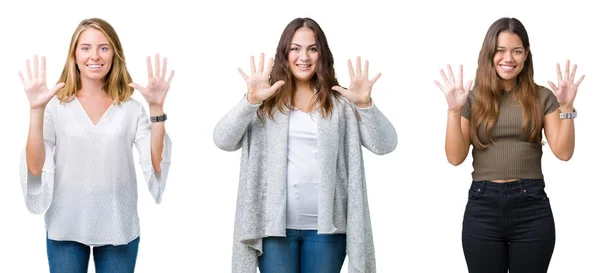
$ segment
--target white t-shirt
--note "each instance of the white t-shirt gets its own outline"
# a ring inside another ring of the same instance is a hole
[[[316,115],[321,114],[317,111],[308,113],[295,109],[289,111],[288,144],[287,185],[287,229],[312,230],[316,230],[318,226],[318,218],[317,203],[318,197],[317,192],[319,180],[318,167],[319,166],[317,144],[318,144],[317,133]]]

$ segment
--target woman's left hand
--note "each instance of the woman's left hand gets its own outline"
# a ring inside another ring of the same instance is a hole
[[[351,81],[350,86],[346,89],[340,86],[335,86],[331,88],[341,94],[356,106],[362,108],[366,108],[371,106],[371,95],[372,87],[381,75],[379,72],[373,79],[369,80],[368,76],[369,70],[369,62],[365,61],[364,67],[364,71],[363,71],[360,57],[357,57],[356,66],[356,72],[353,67],[351,60],[348,60],[348,69]]]
[[[567,59],[565,67],[565,74],[566,74],[564,78],[559,64],[557,62],[556,68],[558,83],[557,85],[550,81],[548,83],[552,89],[559,103],[560,107],[562,111],[572,111],[573,105],[574,100],[578,90],[578,87],[583,80],[586,75],[582,75],[579,80],[575,83],[575,76],[577,68],[577,65],[574,65],[571,73],[570,68],[570,61]]]
[[[174,71],[172,69],[168,79],[165,78],[167,73],[167,59],[163,57],[162,68],[161,67],[159,54],[155,54],[155,66],[153,71],[152,67],[151,56],[147,56],[147,62],[148,82],[146,87],[143,87],[135,82],[128,85],[138,90],[145,99],[151,108],[162,108],[170,86],[171,81],[174,75]]]

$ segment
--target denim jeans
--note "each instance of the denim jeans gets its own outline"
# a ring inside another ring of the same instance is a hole
[[[47,238],[47,252],[50,270],[50,273],[86,273],[88,269],[89,258],[91,247],[81,243],[72,241],[57,241]],[[96,273],[133,273],[135,266],[138,251],[139,237],[125,245],[120,245],[116,246],[110,245],[93,247],[93,252],[95,268]]]
[[[553,216],[548,198],[544,190],[545,184],[542,179],[521,179],[513,182],[503,183],[496,183],[488,181],[474,181],[469,191],[469,198],[464,217],[462,237],[464,253],[468,268],[470,273],[505,273],[510,270],[510,273],[542,273],[547,272],[555,244],[555,228]]]
[[[263,253],[259,258],[259,269],[261,273],[340,273],[346,254],[346,234],[317,234],[317,230],[296,230],[288,229],[286,232],[286,237],[270,237],[263,239]]]

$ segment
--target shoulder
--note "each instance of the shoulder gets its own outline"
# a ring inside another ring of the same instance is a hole
[[[122,107],[128,110],[138,111],[143,110],[145,109],[144,104],[137,100],[133,98],[129,98],[129,99],[125,101],[121,101],[121,103],[120,103]]]
[[[538,96],[543,99],[543,98],[554,97],[555,97],[555,93],[548,88],[543,86],[538,86],[537,91],[538,89]]]

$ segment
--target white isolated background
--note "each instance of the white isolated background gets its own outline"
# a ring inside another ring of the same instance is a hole
[[[488,27],[498,18],[506,16],[520,18],[529,32],[537,83],[546,86],[548,80],[556,81],[555,64],[570,59],[578,65],[579,74],[587,74],[574,103],[580,116],[576,120],[576,152],[568,163],[555,158],[548,147],[544,146],[543,169],[556,223],[556,245],[549,272],[599,272],[600,241],[598,163],[598,103],[600,99],[598,33],[600,22],[591,1],[546,2],[504,1],[363,1],[359,2],[339,1],[107,1],[91,2],[57,0],[53,1],[11,1],[0,9],[0,26],[2,63],[0,73],[2,85],[0,141],[3,147],[0,168],[3,177],[0,202],[0,272],[48,272],[43,216],[29,214],[24,205],[18,177],[19,158],[26,141],[29,116],[28,103],[17,73],[24,70],[25,60],[35,54],[46,55],[49,86],[54,84],[64,65],[71,35],[78,23],[88,17],[102,17],[114,26],[121,39],[130,71],[136,83],[146,84],[145,56],[158,53],[169,58],[169,68],[176,71],[165,107],[168,114],[167,129],[173,141],[172,165],[163,203],[155,206],[143,182],[138,183],[141,239],[136,272],[230,272],[231,250],[240,153],[220,151],[213,143],[212,132],[217,121],[242,98],[246,87],[236,68],[249,69],[249,57],[264,52],[271,57],[274,53],[281,33],[288,22],[297,17],[313,17],[325,31],[336,62],[337,76],[343,86],[350,84],[345,60],[359,56],[370,61],[372,75],[380,71],[383,75],[374,87],[372,97],[379,108],[391,121],[398,131],[399,147],[387,156],[376,156],[365,150],[364,155],[378,272],[467,272],[461,245],[461,225],[472,171],[470,155],[458,168],[446,162],[444,146],[447,107],[443,94],[432,82],[441,79],[438,68],[464,63],[465,81],[474,78],[479,50]],[[133,98],[144,101],[137,91]]]

